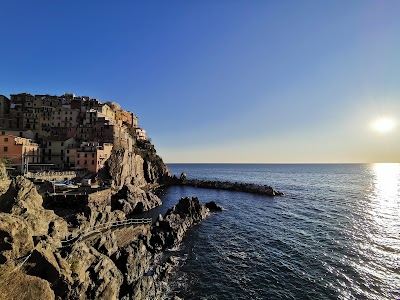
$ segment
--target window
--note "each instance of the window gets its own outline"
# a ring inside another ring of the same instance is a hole
[[[79,159],[77,162],[77,165],[81,164],[80,163]]]
[[[80,153],[78,153],[77,155],[78,159],[80,157]]]
[[[87,153],[85,153],[84,155],[85,159],[87,157]]]
[[[92,158],[96,157],[95,156],[94,152],[93,154],[92,152]]]
[[[4,142],[8,142],[8,138],[6,138],[5,137]]]
[[[84,164],[87,165],[87,160],[86,161],[85,159]]]
[[[53,145],[51,144],[53,143],[49,142],[49,146]]]
[[[64,146],[64,144],[65,143],[61,142],[61,146]]]
[[[4,152],[8,152],[8,147],[6,145],[4,148]]]
[[[96,164],[95,163],[93,159],[92,161],[92,165]]]

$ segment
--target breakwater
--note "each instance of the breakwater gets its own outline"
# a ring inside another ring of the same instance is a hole
[[[202,180],[196,179],[188,179],[182,174],[179,180],[180,185],[192,186],[193,187],[212,189],[216,189],[232,191],[251,193],[255,194],[259,194],[269,196],[283,196],[284,194],[283,192],[275,190],[270,186],[266,185],[262,185],[247,183],[234,182],[222,181]]]

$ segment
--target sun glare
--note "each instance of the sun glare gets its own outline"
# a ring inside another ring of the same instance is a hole
[[[387,133],[391,131],[395,128],[396,124],[395,120],[391,118],[386,117],[382,117],[375,120],[371,123],[371,129],[377,132],[382,133]]]

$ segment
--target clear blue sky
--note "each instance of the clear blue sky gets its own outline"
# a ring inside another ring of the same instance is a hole
[[[43,1],[16,1],[1,1],[0,52],[0,95],[20,92],[60,94],[67,92],[99,98],[104,101],[117,101],[125,108],[135,112],[165,161],[170,162],[351,162],[400,161],[400,127],[385,135],[370,131],[369,123],[381,114],[400,120],[400,1],[316,1]]]

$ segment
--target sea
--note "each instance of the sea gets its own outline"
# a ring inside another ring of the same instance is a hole
[[[185,299],[388,299],[400,299],[400,164],[168,164],[172,174],[179,176],[183,171],[190,178],[264,184],[285,193],[284,197],[270,197],[239,192],[204,189],[176,186],[163,190],[160,196],[165,204],[152,213],[163,213],[182,197],[195,196],[202,202],[215,201],[224,207],[224,211],[212,213],[205,221],[188,231],[179,249],[171,249],[171,255],[179,257],[179,263],[171,275],[167,298],[176,295]]]

